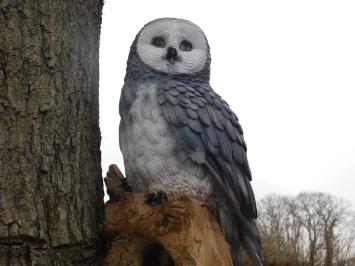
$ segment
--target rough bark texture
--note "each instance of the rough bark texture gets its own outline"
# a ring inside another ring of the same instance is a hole
[[[103,218],[103,195],[100,160],[100,141],[98,100],[99,66],[99,40],[102,4],[102,0],[68,1],[50,0],[0,0],[0,265],[99,265],[97,228]]]
[[[111,198],[115,198],[116,202],[108,202],[105,207],[105,233],[113,239],[109,250],[104,262],[104,266],[153,266],[232,266],[230,248],[224,238],[223,233],[215,219],[199,201],[182,196],[177,195],[163,204],[151,205],[145,204],[142,195],[131,192],[124,192],[118,181],[118,177],[111,174],[112,166],[105,180]]]

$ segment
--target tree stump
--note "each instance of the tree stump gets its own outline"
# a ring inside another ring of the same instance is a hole
[[[168,199],[166,203],[154,205],[148,205],[144,202],[144,198],[142,194],[126,191],[129,187],[120,181],[124,181],[120,172],[117,167],[112,165],[105,180],[111,200],[105,205],[105,225],[104,229],[106,236],[112,239],[111,246],[104,261],[105,266],[156,266],[188,266],[192,265],[201,266],[231,266],[230,248],[224,238],[223,233],[219,225],[203,204],[197,200],[180,195],[176,195]]]

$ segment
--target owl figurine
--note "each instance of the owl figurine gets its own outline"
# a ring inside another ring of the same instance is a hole
[[[138,33],[130,49],[125,79],[120,98],[119,109],[121,118],[119,130],[120,148],[123,154],[127,180],[134,191],[144,193],[147,203],[161,203],[169,198],[169,195],[180,194],[202,201],[220,224],[226,239],[231,247],[231,254],[234,265],[240,265],[240,245],[244,248],[254,265],[263,265],[263,257],[260,236],[256,223],[257,213],[256,204],[251,184],[251,174],[246,155],[247,148],[243,136],[243,131],[235,114],[228,105],[209,85],[211,56],[209,45],[204,33],[198,26],[187,20],[172,18],[161,18],[148,23]]]

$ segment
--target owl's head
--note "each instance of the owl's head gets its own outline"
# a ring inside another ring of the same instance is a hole
[[[161,73],[165,73],[173,75],[183,74],[192,75],[204,75],[209,77],[210,57],[210,49],[205,35],[199,27],[191,22],[183,19],[169,18],[162,18],[150,22],[143,27],[137,35],[131,49],[130,60],[133,54],[138,57],[144,65],[153,70]]]

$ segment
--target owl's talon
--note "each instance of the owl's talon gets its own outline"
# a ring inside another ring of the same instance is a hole
[[[156,193],[149,193],[145,195],[145,203],[149,205],[157,204],[161,204],[167,202],[168,198],[167,199],[167,195],[164,191],[160,191]]]
[[[126,179],[126,178],[122,179],[121,178],[121,182],[120,187],[124,189],[125,192],[132,192],[132,188],[131,187],[128,183]]]

